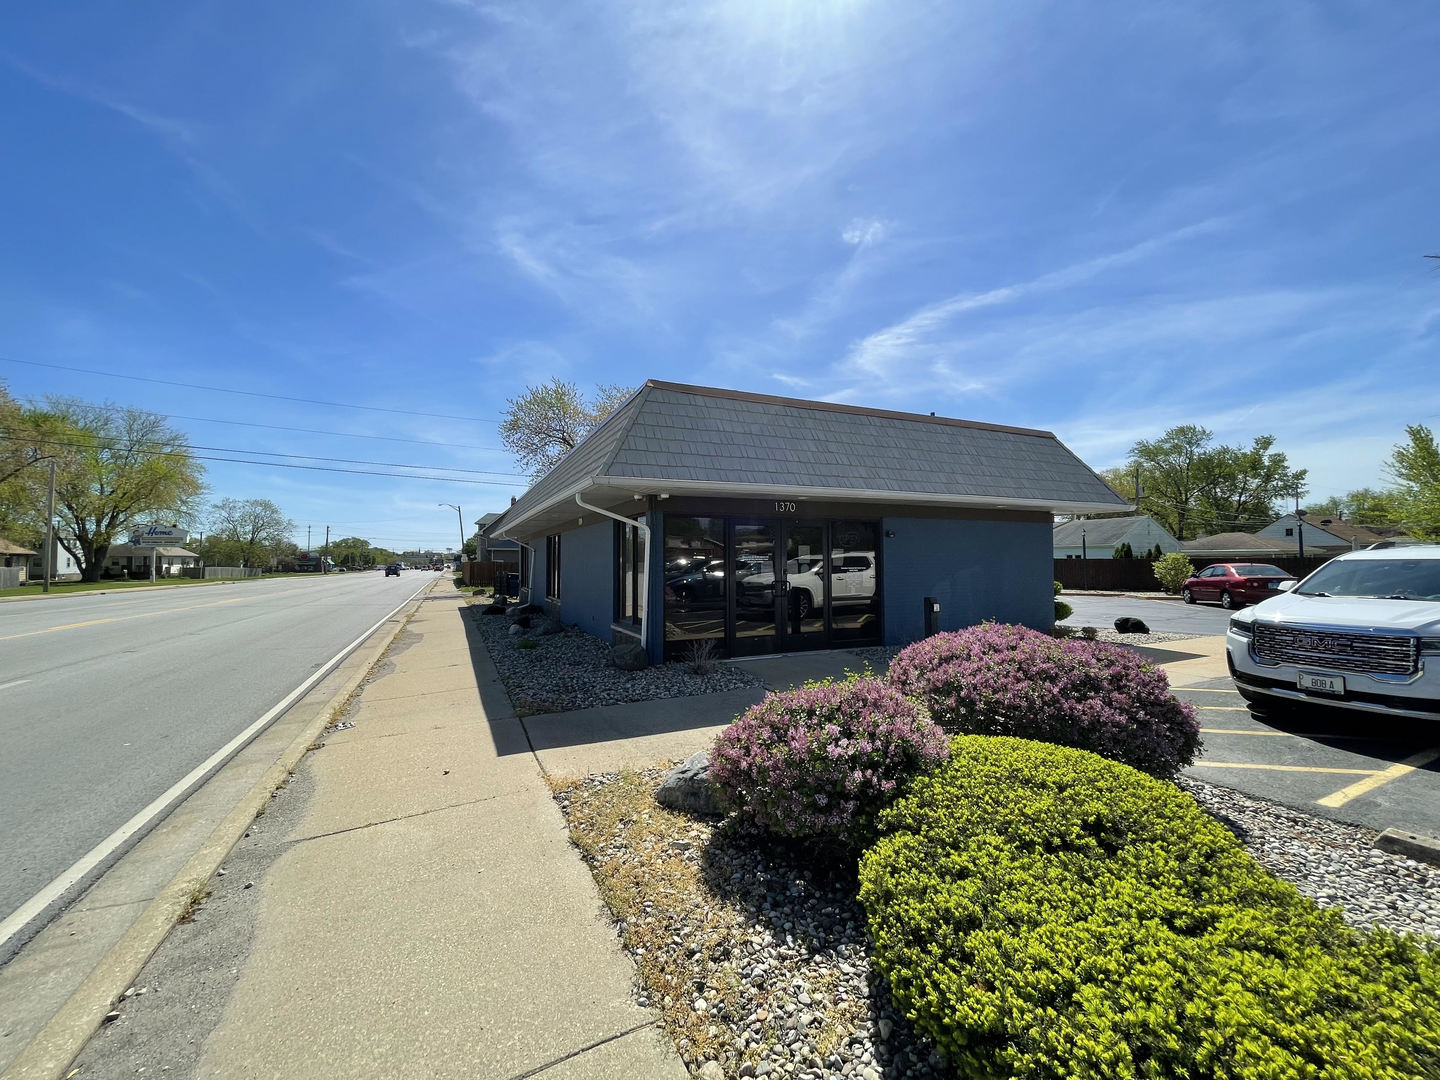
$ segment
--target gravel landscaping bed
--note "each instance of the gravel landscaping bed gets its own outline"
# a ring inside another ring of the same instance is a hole
[[[622,943],[638,965],[638,1003],[658,1010],[690,1073],[711,1079],[762,1076],[823,1080],[837,1077],[897,1080],[952,1076],[930,1042],[894,1010],[885,981],[870,968],[870,944],[853,865],[817,863],[812,854],[772,839],[750,837],[732,825],[670,812],[652,801],[662,770],[591,776],[555,793],[557,801],[616,921]],[[1259,862],[1325,906],[1342,905],[1351,923],[1440,936],[1440,869],[1371,849],[1371,831],[1323,819],[1187,777],[1179,784],[1238,835]]]
[[[537,634],[533,628],[513,637],[509,632],[510,620],[502,614],[483,615],[480,605],[473,604],[466,608],[481,636],[518,713],[523,716],[646,700],[673,698],[720,692],[758,684],[760,679],[740,665],[717,664],[707,675],[696,675],[686,662],[673,662],[632,672],[610,665],[610,645],[569,626],[554,634]],[[518,643],[523,640],[530,644],[523,648]]]
[[[1189,777],[1182,777],[1177,783],[1240,837],[1257,861],[1324,906],[1343,906],[1347,921],[1358,926],[1374,925],[1399,932],[1413,932],[1440,938],[1440,868],[1372,848],[1376,833],[1366,828],[1314,817],[1292,808]]]
[[[841,1077],[863,1080],[923,1080],[952,1076],[927,1040],[893,1009],[887,984],[870,968],[868,936],[853,861],[819,868],[799,847],[749,839],[732,826],[670,812],[652,801],[661,771],[638,774],[591,776],[556,794],[576,842],[588,861],[640,975],[639,1005],[657,1008],[689,1071],[706,1078],[771,1076],[812,1080]]]
[[[1099,628],[1095,640],[1107,643],[1127,645],[1154,645],[1196,638],[1204,635],[1176,632],[1154,632],[1142,634],[1122,634],[1112,628]],[[1084,641],[1077,626],[1073,637]]]

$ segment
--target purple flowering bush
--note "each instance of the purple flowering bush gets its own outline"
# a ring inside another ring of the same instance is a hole
[[[1193,707],[1172,697],[1165,674],[1128,649],[1097,642],[1056,638],[1016,625],[987,623],[954,632],[939,634],[908,646],[895,657],[887,676],[892,687],[923,702],[934,721],[950,732],[1017,736],[1091,751],[1167,780],[1193,761],[1201,739]]]
[[[711,755],[710,776],[725,804],[738,816],[770,832],[789,838],[811,838],[855,846],[867,841],[874,816],[898,795],[902,786],[913,777],[936,766],[949,755],[948,739],[918,704],[877,679],[855,677],[843,682],[829,682],[771,695],[749,709],[720,734]]]

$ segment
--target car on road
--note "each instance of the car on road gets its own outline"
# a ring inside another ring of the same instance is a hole
[[[399,576],[402,568],[401,564],[399,562],[390,564],[385,567],[385,576]]]
[[[1185,603],[1192,604],[1201,601],[1216,601],[1225,609],[1237,608],[1262,601],[1278,593],[1283,582],[1295,583],[1294,576],[1274,565],[1251,563],[1213,564],[1185,581],[1180,592]]]
[[[1440,721],[1440,547],[1379,546],[1340,555],[1262,605],[1231,616],[1227,633],[1227,659],[1237,692],[1260,711],[1303,702],[1363,712]]]

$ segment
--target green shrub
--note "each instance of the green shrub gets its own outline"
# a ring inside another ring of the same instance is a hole
[[[1073,607],[1066,602],[1058,599],[1054,601],[1054,622],[1061,622],[1069,618],[1073,613]]]
[[[1053,581],[1053,595],[1057,596],[1061,595],[1063,591],[1063,587],[1062,583],[1058,581]]]
[[[517,648],[523,650],[537,649],[539,645],[538,641],[532,638],[520,638],[517,642]]]
[[[934,1040],[960,1075],[988,1080],[1120,1080],[1180,1077],[1235,1080],[1394,1080],[1440,1076],[1440,953],[1383,931],[1357,932],[1260,868],[1232,835],[1174,786],[1086,752],[1009,738],[962,736],[953,741],[951,758],[879,817],[882,838],[862,857],[860,893],[874,942],[874,962],[888,980],[900,1009]]]
[[[1183,553],[1172,552],[1156,559],[1153,570],[1157,580],[1166,592],[1177,593],[1186,579],[1195,575],[1195,567]]]

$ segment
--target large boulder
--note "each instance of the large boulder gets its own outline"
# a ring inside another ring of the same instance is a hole
[[[610,651],[610,662],[616,667],[626,671],[638,671],[647,667],[649,663],[648,656],[645,649],[638,643],[631,642],[615,645]]]
[[[710,755],[708,750],[701,750],[668,772],[657,789],[655,798],[661,805],[671,809],[692,814],[709,815],[723,815],[725,810],[720,801],[717,789],[710,779]]]

